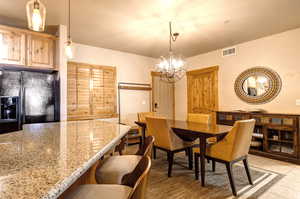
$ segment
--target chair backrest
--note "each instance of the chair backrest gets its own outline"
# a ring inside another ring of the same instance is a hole
[[[155,112],[141,112],[137,113],[138,117],[138,121],[141,122],[146,122],[146,117],[151,117],[155,116]]]
[[[251,142],[253,132],[255,124],[255,119],[252,119],[248,120],[240,120],[235,122],[233,127],[231,131],[227,134],[225,138],[224,138],[227,143],[229,147],[229,156],[228,156],[230,160],[233,160],[246,155],[248,154]]]
[[[155,138],[154,140],[154,136],[149,136],[145,138],[144,143],[141,148],[137,151],[136,155],[147,156],[147,154],[150,158],[152,150]]]
[[[188,113],[188,116],[187,121],[199,123],[206,124],[210,124],[211,122],[211,115],[207,114],[199,113]]]
[[[148,117],[146,118],[147,126],[147,130],[149,134],[154,136],[155,138],[155,146],[162,147],[162,148],[171,149],[172,147],[171,129],[170,129],[166,119],[165,118],[153,117]]]
[[[133,188],[131,194],[129,198],[132,199],[144,199],[147,185],[147,181],[149,173],[151,166],[151,160],[149,156],[143,156],[143,157],[138,164],[134,170],[130,173],[123,176],[122,181],[122,185],[125,185]]]

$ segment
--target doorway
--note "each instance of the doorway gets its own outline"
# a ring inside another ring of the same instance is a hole
[[[151,74],[152,78],[152,111],[157,113],[160,116],[166,117],[168,119],[174,119],[175,117],[175,85],[172,83],[168,83],[161,80],[160,79],[160,73],[156,72],[152,72]]]
[[[202,69],[190,71],[187,72],[187,89],[188,113],[201,113],[210,114],[212,119],[212,123],[215,124],[216,122],[216,112],[218,109],[218,74],[219,66],[215,66]]]

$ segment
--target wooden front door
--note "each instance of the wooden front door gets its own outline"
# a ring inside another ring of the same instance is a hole
[[[155,72],[151,72],[152,78],[152,110],[158,114],[159,115],[165,117],[169,119],[174,119],[175,117],[175,91],[174,84],[165,82],[160,80],[160,74]]]
[[[204,113],[212,115],[212,122],[216,124],[216,112],[218,109],[218,71],[219,67],[217,66],[196,70],[190,71],[187,72],[187,88],[188,94],[187,92],[188,100],[188,113]]]

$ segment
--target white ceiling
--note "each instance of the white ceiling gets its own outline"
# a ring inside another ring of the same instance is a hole
[[[175,51],[187,57],[240,43],[273,34],[300,27],[300,0],[71,0],[72,6],[72,29],[71,34],[74,42],[149,56],[154,57],[158,57],[162,54],[166,53],[168,49],[168,21],[172,20],[174,25],[174,31],[180,32],[180,36],[175,45]],[[66,24],[67,12],[67,0],[40,0],[47,5],[47,25]],[[8,17],[17,20],[26,20],[25,5],[28,0],[0,0],[0,15],[6,18]]]

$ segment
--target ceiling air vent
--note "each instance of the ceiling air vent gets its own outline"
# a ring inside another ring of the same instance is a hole
[[[222,51],[222,57],[230,56],[235,55],[236,55],[236,47],[232,47],[224,49]]]

